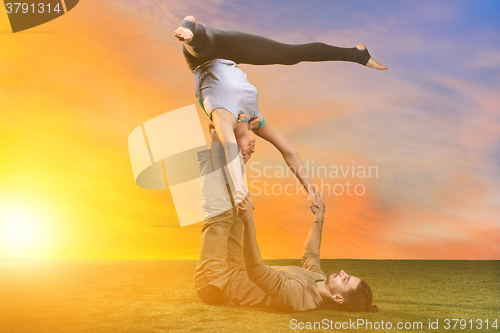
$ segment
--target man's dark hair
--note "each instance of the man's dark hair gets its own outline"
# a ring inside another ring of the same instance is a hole
[[[333,309],[342,311],[359,312],[378,312],[378,307],[375,305],[371,305],[373,299],[373,295],[371,289],[367,283],[362,279],[356,288],[343,293],[342,295],[344,299],[343,303],[339,304],[333,301],[328,305]]]

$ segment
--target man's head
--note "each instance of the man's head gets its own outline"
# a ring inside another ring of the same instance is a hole
[[[254,135],[250,131],[249,123],[245,122],[240,122],[234,131],[237,143],[241,151],[243,158],[244,163],[246,164],[252,155],[255,151],[255,145],[256,139]]]
[[[363,311],[374,312],[378,311],[377,307],[371,304],[373,298],[371,289],[366,282],[354,276],[350,276],[342,270],[340,272],[329,274],[324,284],[324,288],[320,293],[328,307],[336,310],[347,311],[354,311],[359,312]]]

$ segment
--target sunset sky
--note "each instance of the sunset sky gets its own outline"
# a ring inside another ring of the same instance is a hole
[[[374,58],[390,70],[381,72],[352,63],[302,63],[295,66],[239,66],[259,92],[259,105],[266,119],[290,141],[306,164],[331,168],[375,166],[379,173],[370,177],[323,177],[323,184],[363,184],[364,195],[325,193],[326,211],[321,257],[326,258],[397,259],[500,259],[500,23],[500,4],[496,1],[314,1],[159,1],[110,1],[82,0],[72,11],[55,20],[26,31],[12,34],[6,12],[0,13],[0,155],[0,257],[136,259],[197,259],[202,223],[180,228],[170,190],[147,190],[135,185],[128,149],[128,135],[141,124],[168,111],[196,103],[193,76],[187,66],[173,32],[187,14],[194,15],[200,23],[258,34],[289,43],[321,42],[348,47],[364,43]],[[266,166],[275,171],[286,166],[280,154],[270,144],[257,140],[257,150],[247,168],[250,191],[254,193],[256,229],[264,258],[300,258],[303,242],[314,218],[303,195],[258,195],[264,183],[295,186],[295,179],[257,176]],[[209,120],[197,104],[198,114],[205,130]],[[314,182],[321,185],[321,178],[312,177]]]

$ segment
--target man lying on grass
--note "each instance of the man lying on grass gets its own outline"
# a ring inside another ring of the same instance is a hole
[[[305,242],[302,260],[302,267],[292,266],[276,266],[270,267],[264,264],[257,242],[253,216],[254,207],[251,194],[249,192],[244,201],[235,207],[215,217],[207,219],[202,230],[202,239],[199,258],[195,272],[194,282],[198,295],[206,304],[216,304],[250,306],[263,306],[292,311],[303,311],[317,309],[330,309],[348,311],[361,311],[374,312],[378,311],[378,307],[372,304],[372,291],[366,282],[341,270],[337,273],[332,273],[327,276],[321,271],[319,255],[325,206],[320,193],[316,195],[317,208],[310,202],[311,210],[316,216]]]

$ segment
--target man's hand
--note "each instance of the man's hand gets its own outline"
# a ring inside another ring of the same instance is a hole
[[[246,122],[248,122],[249,129],[256,129],[259,127],[262,120],[260,117],[258,117],[252,120],[246,120],[247,116],[246,114],[239,114],[238,116],[237,123]]]
[[[258,117],[250,121],[249,122],[249,129],[257,129],[260,125],[262,121],[263,120],[259,117]]]
[[[304,246],[304,252],[314,253],[319,255],[321,243],[321,238],[323,223],[314,223],[308,234],[305,241]],[[315,196],[316,203],[319,207],[315,206],[311,200],[309,200],[309,204],[312,212],[316,215],[316,220],[323,221],[324,219],[325,204],[324,204],[321,193],[317,192]]]
[[[245,198],[237,207],[237,213],[240,218],[245,222],[252,220],[253,220],[253,212],[254,206],[251,194],[249,191],[247,195]]]
[[[246,114],[240,114],[239,113],[237,122],[239,123],[241,122],[247,117]]]
[[[311,209],[312,213],[315,214],[318,220],[323,220],[325,209],[326,208],[324,202],[322,198],[322,194],[318,191],[315,195],[314,200],[315,198],[316,205],[314,205],[313,201],[309,199],[308,201]]]

